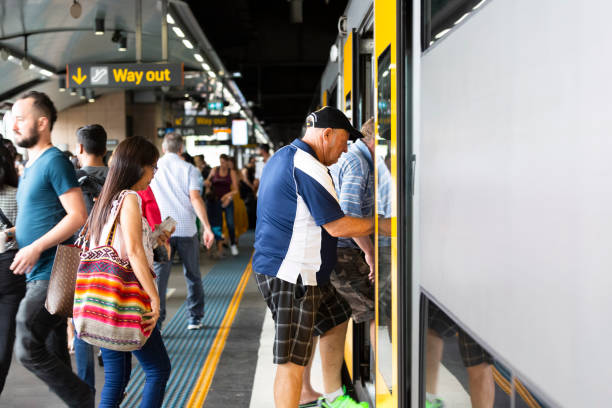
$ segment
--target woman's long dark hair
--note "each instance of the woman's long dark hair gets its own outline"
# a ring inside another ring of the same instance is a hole
[[[110,216],[113,200],[117,198],[121,191],[129,189],[140,180],[144,173],[144,166],[149,165],[154,165],[159,157],[159,152],[155,145],[143,138],[137,136],[128,138],[121,142],[117,147],[113,153],[108,174],[100,195],[95,204],[92,210],[89,223],[90,245],[98,242],[102,232],[103,227]]]
[[[18,176],[15,167],[14,157],[9,150],[2,144],[0,144],[0,190],[4,190],[4,186],[8,185],[13,187],[17,187],[18,183]]]

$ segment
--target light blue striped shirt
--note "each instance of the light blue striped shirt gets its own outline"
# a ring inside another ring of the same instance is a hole
[[[392,186],[392,179],[391,174],[385,163],[384,157],[378,157],[377,161],[378,181],[377,194],[378,215],[384,218],[390,218],[392,215],[392,204],[391,200]],[[391,246],[391,238],[389,237],[379,236],[379,247],[387,247]]]
[[[161,213],[162,220],[170,216],[177,222],[176,230],[172,236],[181,237],[193,237],[197,232],[195,211],[191,202],[189,194],[191,190],[196,190],[200,193],[203,183],[202,176],[196,167],[184,161],[176,153],[166,153],[157,163],[158,169],[151,183],[151,188],[153,192]]]
[[[350,145],[347,152],[342,154],[337,163],[329,167],[342,210],[346,215],[361,218],[372,217],[374,212],[374,166],[370,152],[366,145],[360,140]],[[338,247],[343,247],[358,248],[355,242],[349,238],[340,238],[338,241]]]

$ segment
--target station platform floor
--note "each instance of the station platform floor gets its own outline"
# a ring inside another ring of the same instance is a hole
[[[266,408],[274,406],[272,388],[275,368],[272,362],[272,348],[274,337],[274,325],[270,314],[258,290],[250,268],[253,240],[253,232],[248,232],[239,239],[240,254],[234,258],[230,254],[219,260],[212,260],[205,251],[201,251],[200,262],[206,298],[206,306],[203,330],[187,331],[187,313],[185,308],[186,286],[181,265],[173,265],[168,287],[167,304],[168,315],[162,333],[173,366],[164,401],[164,407],[235,407]],[[3,392],[0,396],[0,407],[40,408],[57,408],[66,406],[46,386],[14,359]],[[444,357],[439,387],[449,407],[470,407],[466,378],[461,373],[460,362],[454,361],[452,357]],[[131,381],[127,390],[127,396],[121,407],[139,407],[144,377],[134,357]],[[323,391],[319,353],[316,351],[312,372],[312,383],[315,389]],[[96,363],[96,378],[97,402],[104,382],[103,368]]]

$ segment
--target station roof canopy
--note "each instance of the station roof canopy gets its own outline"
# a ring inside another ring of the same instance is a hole
[[[254,117],[236,84],[226,73],[224,66],[209,42],[187,4],[179,0],[86,0],[4,0],[0,5],[0,103],[5,105],[24,91],[34,87],[49,94],[59,110],[80,102],[79,98],[59,90],[68,64],[83,63],[151,63],[162,62],[162,21],[167,21],[167,62],[184,63],[186,78],[212,78],[217,81],[222,80],[226,89],[230,91],[234,101],[239,104],[244,115],[254,120],[257,128],[263,133],[263,129]],[[107,88],[95,88],[96,95],[109,92]],[[183,95],[186,89],[169,90]],[[126,51],[119,51],[120,45],[125,45]],[[137,40],[141,33],[140,48]]]

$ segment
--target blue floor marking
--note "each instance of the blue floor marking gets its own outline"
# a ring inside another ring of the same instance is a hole
[[[166,392],[163,407],[183,407],[190,395],[193,387],[198,378],[228,307],[247,266],[250,259],[251,252],[242,247],[240,255],[219,261],[203,279],[205,295],[205,315],[202,321],[204,326],[201,330],[187,331],[187,326],[189,318],[186,302],[180,307],[173,318],[164,328],[162,334],[172,365],[172,372],[166,388]],[[145,377],[136,358],[133,358],[133,368],[131,378],[127,388],[127,395],[121,407],[126,408],[136,407],[140,404]],[[242,242],[252,248],[253,234],[247,233],[241,237]]]

